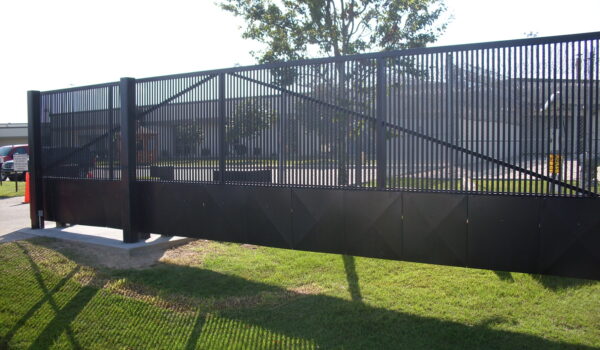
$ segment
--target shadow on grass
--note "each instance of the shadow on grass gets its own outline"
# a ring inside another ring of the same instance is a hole
[[[20,248],[30,265],[39,288],[43,291],[44,296],[27,311],[2,339],[0,346],[8,348],[8,343],[14,335],[43,305],[47,303],[51,306],[54,316],[33,341],[28,349],[49,349],[59,336],[65,333],[73,348],[80,349],[81,345],[77,342],[76,337],[70,325],[71,323],[97,293],[99,289],[90,287],[83,287],[78,292],[65,306],[59,307],[53,295],[65,285],[79,270],[79,266],[72,270],[51,289],[47,288],[40,269],[31,256],[25,245],[15,242],[16,245]]]
[[[501,271],[494,271],[494,272],[500,280],[508,282],[514,282],[514,278],[512,276],[511,272]]]
[[[152,269],[117,271],[114,276],[148,287],[152,298],[166,298],[172,293],[189,297],[215,300],[216,307],[203,309],[194,316],[193,321],[181,326],[189,328],[172,333],[177,339],[161,339],[161,341],[183,344],[185,349],[208,348],[284,348],[293,346],[297,348],[346,348],[350,349],[423,348],[469,349],[479,348],[586,349],[590,347],[553,341],[535,336],[491,328],[508,321],[500,317],[486,319],[476,325],[469,325],[399,312],[355,302],[361,296],[353,257],[343,257],[353,301],[324,295],[300,293],[261,283],[200,268],[167,264],[160,264]],[[35,277],[45,296],[21,318],[8,334],[14,334],[20,325],[24,323],[41,303],[49,302],[55,314],[33,341],[30,349],[46,349],[52,346],[58,337],[65,332],[73,348],[81,348],[90,344],[79,344],[71,326],[76,317],[87,307],[91,299],[104,298],[97,287],[84,286],[61,308],[57,307],[52,296],[56,289],[70,279],[75,272],[67,273],[58,285],[51,289],[47,288],[41,276],[40,269],[31,257],[25,246],[17,243],[28,259]],[[155,308],[139,316],[143,322],[160,324],[159,320],[165,316],[164,311]],[[131,339],[112,339],[117,344],[134,343],[132,348],[151,348],[159,345],[153,343],[141,344],[135,336]],[[279,299],[263,301],[253,298],[266,293],[286,296]],[[136,327],[132,324],[123,324],[116,318],[114,327]],[[94,336],[102,337],[103,329],[96,329]],[[109,309],[100,309],[95,311],[110,313]],[[227,303],[232,297],[236,303]],[[158,341],[150,337],[147,341]]]
[[[586,279],[568,278],[565,277],[559,278],[552,276],[537,274],[531,274],[531,277],[546,288],[554,291],[576,287],[591,285],[598,282],[597,281],[587,280]]]
[[[362,301],[362,297],[358,280],[358,276],[356,272],[355,261],[354,256],[344,255],[342,257],[343,259],[345,271],[351,297],[353,301]]]
[[[584,286],[593,284],[598,282],[590,280],[573,278],[551,276],[547,275],[535,274],[529,274],[533,279],[541,285],[548,289],[555,291],[571,288]],[[512,283],[514,279],[511,272],[501,271],[494,271],[494,272],[500,280]]]
[[[251,348],[261,348],[263,339],[253,339],[248,325],[265,329],[292,339],[304,339],[306,343],[322,348],[347,348],[351,349],[374,348],[448,348],[452,349],[481,348],[588,349],[588,347],[553,341],[530,335],[494,329],[492,327],[509,321],[499,316],[484,320],[475,326],[392,311],[325,295],[309,295],[293,293],[290,297],[275,303],[251,303],[247,305],[237,303],[232,307],[227,307],[227,302],[220,303],[221,308],[198,315],[187,343],[186,349],[210,347],[206,340],[215,338],[215,332],[245,340]],[[167,292],[179,292],[191,297],[210,298],[225,300],[232,296],[252,296],[266,291],[270,292],[291,293],[280,288],[198,268],[163,264],[152,269],[124,271],[118,273],[122,278]],[[344,258],[345,265],[349,271],[348,280],[352,281],[357,276],[350,259]],[[168,285],[163,285],[159,276],[173,276],[168,278]],[[213,311],[218,314],[218,325],[214,325],[215,318],[209,318]],[[356,296],[355,292],[350,292],[354,301]]]

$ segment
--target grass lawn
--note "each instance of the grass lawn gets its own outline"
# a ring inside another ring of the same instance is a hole
[[[549,181],[543,180],[474,180],[474,182],[480,189],[490,191],[497,192],[520,193],[532,193],[545,194],[549,193],[550,184]],[[578,193],[573,190],[564,188],[559,186],[552,185],[556,187],[556,190],[558,194],[574,195]],[[578,181],[565,181],[568,183],[579,187]],[[594,192],[599,193],[600,188],[597,187]]]
[[[1,186],[0,187],[0,198],[4,198],[20,196],[24,196],[25,190],[25,182],[18,182],[18,191],[15,191],[15,183],[11,181],[3,181]]]
[[[600,282],[361,258],[203,241],[198,241],[169,252],[157,266],[139,270],[113,270],[95,267],[89,257],[80,256],[58,240],[39,239],[0,244],[0,349],[243,349],[278,349],[287,348],[310,349],[439,349],[588,349],[600,347]]]

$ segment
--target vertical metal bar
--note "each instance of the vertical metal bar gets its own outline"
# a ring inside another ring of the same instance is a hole
[[[225,73],[219,73],[219,105],[218,109],[219,131],[218,137],[219,141],[219,182],[224,185],[225,182],[225,165],[226,147],[227,147],[225,138],[226,112],[225,77]]]
[[[123,237],[124,243],[133,243],[138,241],[140,236],[137,230],[135,210],[135,184],[136,158],[136,131],[135,133],[136,121],[135,90],[135,79],[131,78],[121,78],[120,83],[120,90],[121,110],[120,114],[121,124],[121,149],[120,156],[121,166],[122,204],[122,217]]]
[[[42,145],[41,134],[41,93],[38,91],[28,91],[27,95],[28,111],[28,125],[29,161],[30,185],[30,212],[31,226],[33,229],[44,228],[43,193],[41,158]]]
[[[455,116],[453,113],[453,81],[454,81],[452,69],[453,61],[453,56],[451,52],[446,55],[445,69],[446,71],[446,82],[445,86],[446,90],[446,127],[448,128],[446,132],[447,136],[447,142],[454,144],[456,140],[455,125],[456,121],[454,120]],[[456,164],[456,152],[452,149],[449,154],[450,178],[450,190],[455,190],[455,182],[458,180],[455,178]]]
[[[113,122],[114,124],[113,117],[113,87],[112,85],[108,87],[108,118],[109,116],[108,125],[108,129],[109,133],[108,140],[108,154],[109,176],[109,180],[114,180],[114,164],[113,133],[113,127],[114,129]]]
[[[377,141],[376,151],[377,157],[377,188],[381,190],[385,189],[386,185],[386,158],[385,127],[384,125],[386,117],[386,81],[385,60],[380,58],[377,61],[377,86],[376,90],[377,96],[377,125],[376,127],[377,133],[376,137]]]

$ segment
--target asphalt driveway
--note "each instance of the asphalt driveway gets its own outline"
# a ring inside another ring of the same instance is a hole
[[[29,210],[29,204],[23,204],[23,197],[18,197],[4,198],[0,199],[0,243],[2,243],[34,237],[34,236],[24,233],[18,232],[20,229],[30,227]]]

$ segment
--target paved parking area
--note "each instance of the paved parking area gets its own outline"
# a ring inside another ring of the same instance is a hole
[[[29,210],[29,204],[22,204],[23,197],[14,197],[10,198],[4,198],[0,199],[0,243],[29,238],[34,236],[29,234],[18,232],[21,229],[30,227]]]

